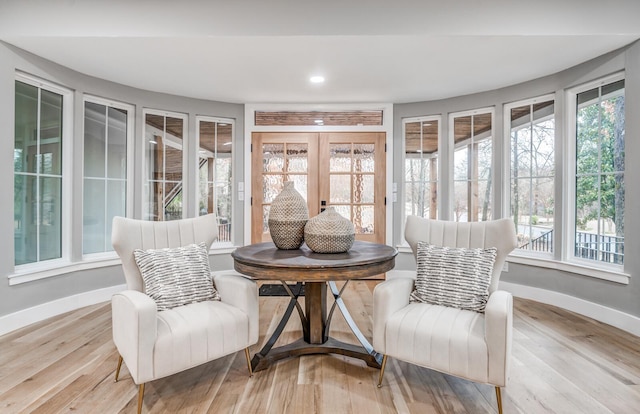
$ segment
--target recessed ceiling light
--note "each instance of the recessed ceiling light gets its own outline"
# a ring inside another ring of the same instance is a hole
[[[430,126],[433,124],[429,123],[423,123],[423,126]]]
[[[325,80],[326,79],[322,76],[313,76],[310,78],[310,82],[315,83],[323,83]]]
[[[313,121],[317,124],[323,124],[323,120],[321,119],[317,119]]]

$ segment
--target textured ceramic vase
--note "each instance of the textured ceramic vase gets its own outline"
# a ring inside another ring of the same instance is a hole
[[[339,253],[348,251],[352,246],[355,240],[355,230],[353,224],[347,219],[335,211],[334,207],[329,207],[325,211],[310,219],[305,226],[304,234],[304,238],[307,245],[311,250],[317,253]]]
[[[268,225],[272,240],[277,248],[287,250],[298,249],[302,244],[304,240],[304,229],[309,217],[307,204],[303,197],[297,192],[293,181],[286,181],[282,192],[276,196],[271,205],[268,218]]]

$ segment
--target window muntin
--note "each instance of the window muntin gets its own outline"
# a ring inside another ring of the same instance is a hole
[[[87,99],[84,104],[84,167],[83,196],[83,254],[99,253],[112,251],[111,238],[111,224],[114,216],[126,216],[127,196],[127,144],[130,119],[133,109],[97,102]]]
[[[479,112],[467,115],[452,115],[453,125],[454,162],[453,167],[454,194],[453,199],[453,220],[462,222],[471,221],[486,221],[492,219],[492,154],[493,116],[492,112]]]
[[[146,193],[144,210],[145,218],[154,221],[173,220],[183,218],[183,164],[183,140],[185,136],[186,117],[176,114],[154,113],[150,111],[145,111],[145,136],[144,143],[145,163],[144,180]]]
[[[550,99],[511,107],[507,114],[510,127],[509,155],[510,159],[510,216],[516,225],[519,249],[523,251],[534,251],[548,253],[553,253],[554,231],[554,220],[555,170],[554,151],[555,133],[554,100]]]
[[[411,118],[403,121],[404,141],[404,192],[405,216],[412,215],[434,219],[438,218],[439,154],[439,143],[440,117],[426,117],[422,118]]]
[[[63,176],[62,172],[63,116],[64,95],[54,91],[39,83],[33,83],[21,80],[15,80],[15,124],[14,147],[14,260],[15,266],[62,258],[62,196]]]
[[[624,261],[624,208],[625,190],[624,173],[625,123],[624,106],[625,102],[624,78],[580,92],[576,96],[575,174],[574,192],[575,196],[574,245],[573,254],[575,258],[622,265]]]
[[[217,214],[219,228],[217,242],[231,242],[232,208],[232,158],[234,125],[232,120],[224,120],[202,117],[197,117],[199,150],[198,155],[199,185],[198,215],[211,213]]]

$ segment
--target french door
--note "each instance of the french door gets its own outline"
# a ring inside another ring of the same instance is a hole
[[[251,242],[256,243],[271,240],[268,228],[268,215],[271,202],[282,191],[284,181],[293,181],[297,190],[307,201],[310,217],[317,215],[326,208],[332,207],[354,224],[357,240],[385,243],[386,192],[385,175],[385,132],[367,132],[285,133],[252,133],[252,185]]]

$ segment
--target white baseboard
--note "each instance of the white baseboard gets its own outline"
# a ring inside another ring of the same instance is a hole
[[[499,289],[510,292],[513,296],[531,300],[559,307],[616,327],[637,336],[640,336],[640,318],[608,307],[558,292],[512,283],[500,281]]]
[[[113,294],[127,289],[125,284],[82,293],[63,298],[42,304],[0,317],[0,336],[15,330],[57,315],[87,306],[110,300]]]

